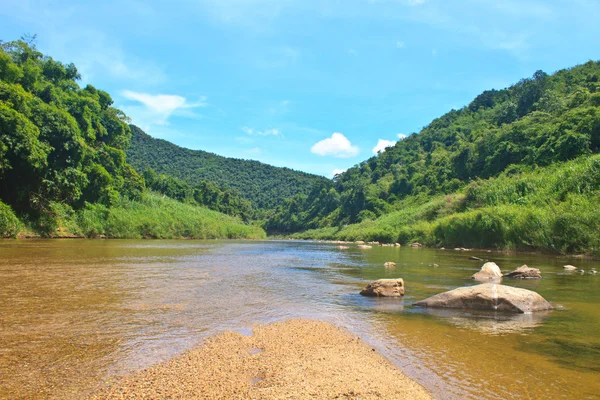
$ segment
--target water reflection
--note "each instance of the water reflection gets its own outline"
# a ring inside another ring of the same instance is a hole
[[[485,312],[435,309],[431,308],[425,308],[423,312],[441,319],[445,322],[462,329],[469,329],[490,335],[496,335],[520,333],[527,333],[531,331],[542,324],[552,311],[543,311],[532,313],[519,314],[492,312]]]

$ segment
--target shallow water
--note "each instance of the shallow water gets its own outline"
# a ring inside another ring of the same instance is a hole
[[[366,250],[339,250],[332,244],[299,242],[165,241],[34,240],[0,242],[0,398],[75,398],[120,375],[163,361],[201,342],[204,336],[231,329],[250,335],[252,324],[294,317],[305,317],[333,322],[364,338],[438,398],[586,399],[600,397],[600,275],[564,273],[561,266],[570,262],[587,271],[594,267],[600,270],[600,263],[536,255],[510,255],[446,250],[376,247]],[[544,277],[541,281],[504,281],[508,284],[535,290],[559,309],[546,313],[511,317],[487,313],[435,312],[411,307],[412,302],[458,286],[474,284],[469,278],[482,264],[468,259],[471,254],[492,260],[506,272],[525,263],[541,269]],[[370,280],[386,277],[403,277],[406,283],[406,296],[402,299],[365,299],[357,293]],[[397,262],[396,269],[383,268],[385,261]]]

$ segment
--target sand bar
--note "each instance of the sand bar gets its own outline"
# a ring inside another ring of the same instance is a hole
[[[252,337],[233,332],[227,332],[208,339],[203,345],[169,361],[125,377],[93,394],[92,399],[165,399],[308,399],[430,399],[431,397],[425,389],[404,375],[387,360],[362,341],[327,323],[303,319],[296,319],[254,328]]]

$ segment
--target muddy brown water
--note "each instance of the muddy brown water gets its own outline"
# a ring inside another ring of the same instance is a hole
[[[252,325],[296,317],[312,318],[332,322],[369,342],[407,374],[425,386],[438,399],[591,399],[600,397],[600,276],[587,273],[593,268],[600,270],[600,263],[549,256],[383,247],[340,250],[333,244],[305,242],[196,241],[0,240],[0,398],[78,398],[122,375],[165,360],[201,343],[204,337],[229,329],[250,335]],[[468,259],[471,254],[491,260],[507,271],[524,264],[542,269],[542,281],[504,281],[508,284],[537,291],[558,308],[550,313],[512,316],[490,313],[434,312],[412,307],[414,301],[460,286],[474,284],[469,278],[482,264]],[[402,299],[366,299],[357,294],[369,280],[402,276],[406,283],[406,296]],[[587,272],[566,274],[561,267],[570,262]],[[383,268],[386,261],[397,262],[396,269]]]

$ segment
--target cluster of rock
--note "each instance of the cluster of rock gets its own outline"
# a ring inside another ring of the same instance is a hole
[[[517,279],[541,279],[541,273],[539,269],[524,265],[504,275],[498,265],[492,262],[486,262],[478,272],[473,275],[472,279],[488,282],[482,284],[466,287],[462,287],[435,295],[426,299],[413,304],[418,307],[483,310],[510,312],[515,313],[528,313],[553,309],[552,305],[537,293],[530,290],[503,285],[499,283],[503,277]],[[360,292],[361,295],[379,297],[400,297],[404,295],[405,289],[403,278],[395,279],[382,279],[371,282]],[[394,262],[385,262],[384,267],[396,267]]]

